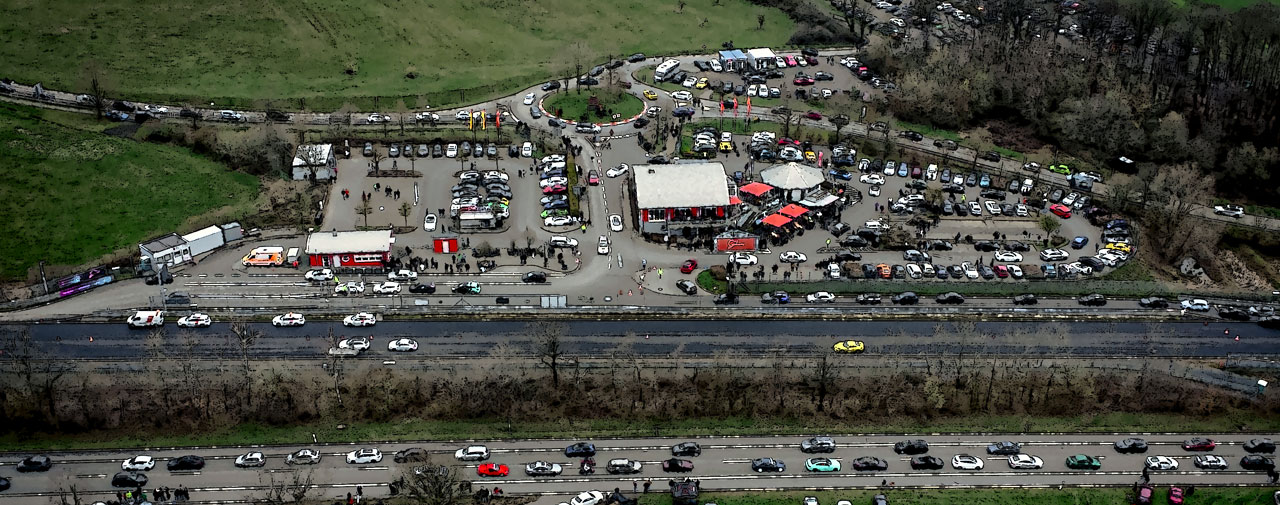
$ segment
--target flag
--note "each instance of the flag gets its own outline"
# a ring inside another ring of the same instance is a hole
[[[474,128],[474,118],[475,114],[473,109],[469,111],[468,120],[468,129],[471,130]]]
[[[500,125],[501,113],[500,111],[495,117],[495,127],[499,129],[500,129]]]
[[[748,96],[746,104],[747,108],[746,113],[747,116],[750,116],[751,108],[751,101],[750,96]]]
[[[480,123],[483,131],[487,129],[487,120],[486,115],[487,117],[487,111],[482,109],[481,114]]]
[[[719,111],[721,116],[722,116],[725,108],[724,105],[723,101],[722,100],[719,104]]]
[[[738,108],[738,102],[735,95],[735,97],[733,97],[734,109],[734,116],[736,117],[738,113],[737,106]]]

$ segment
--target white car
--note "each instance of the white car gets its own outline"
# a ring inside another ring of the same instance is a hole
[[[1243,207],[1236,205],[1214,205],[1214,213],[1220,215],[1236,218],[1242,218],[1245,213]]]
[[[758,258],[752,254],[744,252],[735,252],[730,255],[730,260],[736,264],[742,266],[758,264]]]
[[[622,232],[624,228],[623,221],[621,216],[617,214],[611,214],[608,219],[610,230],[614,232]]]
[[[377,113],[373,113],[368,116],[367,121],[369,123],[387,123],[391,122],[391,118],[386,115]]]
[[[445,152],[446,157],[451,158],[456,158],[459,152],[458,144],[451,143],[447,145]]]
[[[151,456],[139,455],[122,462],[121,469],[125,471],[148,471],[153,469],[155,465],[155,461]]]
[[[373,288],[373,292],[376,294],[395,294],[400,293],[401,287],[398,282],[388,281],[389,282],[376,283]]]
[[[1032,179],[1026,177],[1022,182],[1020,190],[1020,193],[1024,195],[1029,195],[1034,187],[1034,183]]]
[[[266,456],[261,452],[251,452],[238,456],[235,460],[234,465],[239,468],[258,467],[264,466],[266,462]]]
[[[758,84],[752,84],[747,87],[746,92],[746,96],[758,96]]]
[[[374,326],[377,322],[375,317],[372,313],[362,312],[352,315],[346,316],[343,321],[344,326],[353,327],[361,327]]]
[[[495,170],[491,170],[484,173],[483,178],[486,184],[493,182],[501,182],[505,183],[509,181],[509,175],[503,172]]]
[[[382,454],[378,449],[370,448],[363,448],[351,452],[346,455],[346,462],[349,464],[362,464],[377,463],[382,460]]]
[[[572,499],[570,503],[572,505],[601,505],[605,498],[601,492],[593,490],[591,491],[587,491],[579,494]]]
[[[682,100],[686,101],[692,99],[692,92],[682,90],[671,93],[672,98],[676,100]]]
[[[802,263],[808,260],[805,254],[794,251],[785,251],[779,255],[779,261],[786,263]]]
[[[1150,456],[1145,459],[1145,467],[1150,470],[1176,470],[1178,467],[1178,461],[1168,456]]]
[[[299,313],[292,313],[292,312],[277,316],[272,320],[272,324],[277,327],[294,326],[302,326],[306,323],[304,316]]]
[[[890,226],[878,220],[874,221],[867,221],[864,223],[864,227],[873,230],[889,230]]]
[[[415,120],[420,123],[427,122],[437,122],[440,120],[440,116],[438,114],[427,112],[420,112],[415,114]]]
[[[1041,469],[1043,466],[1043,460],[1036,456],[1025,454],[1017,454],[1008,456],[1008,463],[1010,468],[1015,469]]]
[[[461,461],[483,461],[488,459],[490,455],[489,451],[485,445],[473,445],[471,446],[463,447],[455,452],[455,458]]]
[[[963,262],[961,266],[965,276],[970,279],[975,279],[979,277],[978,272],[976,268],[972,263],[968,262]]]
[[[395,352],[407,352],[416,351],[418,348],[418,344],[415,340],[407,338],[401,338],[390,341],[388,344],[388,350]]]
[[[824,273],[828,277],[832,279],[838,279],[842,277],[842,272],[839,264],[834,262],[828,264]]]
[[[387,279],[390,281],[409,281],[416,280],[418,276],[417,273],[407,269],[401,269],[387,274]]]
[[[1211,309],[1207,301],[1202,299],[1193,299],[1191,300],[1182,300],[1181,305],[1182,309],[1196,311],[1207,311]]]
[[[361,294],[364,292],[365,288],[363,281],[349,281],[337,284],[334,290],[335,294]]]
[[[604,235],[600,235],[598,240],[597,247],[598,254],[603,255],[608,255],[610,252],[610,244],[608,238]]]
[[[980,216],[982,213],[982,209],[979,203],[975,201],[968,202],[969,206],[970,213],[975,216]]]
[[[1045,249],[1040,252],[1039,255],[1042,261],[1051,262],[1064,260],[1068,258],[1069,254],[1067,251],[1059,249]]]
[[[860,177],[859,182],[872,185],[883,185],[885,181],[884,177],[880,174],[876,174],[865,174]]]
[[[609,169],[605,173],[606,176],[610,178],[615,178],[619,176],[623,175],[628,172],[630,168],[628,164],[623,163]]]
[[[1023,276],[1023,271],[1019,266],[1015,265],[1007,265],[1007,269],[1011,276],[1016,279],[1021,279]]]
[[[199,313],[194,313],[181,318],[177,322],[177,326],[185,328],[207,327],[211,326],[212,320],[207,314]]]
[[[819,502],[817,498],[813,496],[805,496],[802,501],[802,505],[819,505]]]
[[[1029,211],[1028,207],[1024,204],[1017,204],[1015,214],[1019,217],[1029,217]]]
[[[925,174],[927,180],[937,180],[939,172],[936,164],[930,164],[927,168]]]
[[[812,293],[806,296],[806,300],[811,303],[833,303],[837,299],[835,295],[829,292],[820,291],[818,292]]]
[[[302,449],[290,454],[286,458],[286,464],[290,465],[301,464],[315,464],[319,462],[321,458],[321,454],[319,451],[312,449]]]
[[[545,189],[552,186],[561,185],[567,185],[569,180],[565,177],[549,177],[551,178],[544,179],[540,181],[540,187]]]
[[[576,219],[568,216],[552,216],[544,219],[544,225],[549,227],[554,226],[570,226],[576,224]]]
[[[570,237],[562,236],[552,236],[548,242],[551,247],[564,248],[572,248],[577,247],[579,243],[578,240]]]
[[[424,222],[424,231],[431,232],[435,231],[437,229],[438,217],[434,213],[430,213],[425,216]]]
[[[953,457],[951,461],[951,464],[954,469],[961,470],[982,470],[985,464],[981,458],[966,454],[960,454]]]
[[[868,194],[873,197],[879,197],[881,194],[881,186],[877,185],[872,185],[868,190]]]
[[[903,19],[899,18],[893,18],[889,21],[893,24],[901,28],[905,28],[906,23]]]
[[[718,60],[713,59],[708,62],[710,66],[712,71],[717,72],[723,72],[723,67]]]
[[[532,105],[536,98],[536,93],[529,93],[524,96],[523,103],[525,105]]]
[[[317,281],[323,281],[332,280],[334,277],[334,272],[330,269],[327,268],[323,269],[310,270],[304,276],[305,280]]]
[[[455,120],[462,122],[468,121],[470,118],[470,112],[467,110],[459,110],[455,115]]]
[[[340,349],[350,349],[358,351],[363,351],[368,350],[371,346],[369,339],[362,337],[357,337],[353,338],[343,339],[338,342],[337,347]]]
[[[922,275],[922,270],[918,264],[912,263],[908,263],[905,267],[908,276],[914,279],[920,279]]]
[[[993,200],[985,200],[984,205],[988,213],[997,216],[1001,215],[1001,210],[999,205]]]
[[[533,156],[533,146],[531,142],[524,142],[521,147],[520,155],[521,157],[530,158]]]
[[[1007,262],[1021,262],[1023,258],[1021,254],[1016,252],[1006,251],[1001,251],[995,253],[994,257],[996,261]]]

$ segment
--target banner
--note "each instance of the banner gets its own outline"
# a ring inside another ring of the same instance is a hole
[[[751,110],[751,97],[749,96],[747,97],[746,108],[747,106],[746,112],[747,116],[750,116]]]
[[[734,107],[734,116],[736,117],[738,114],[738,102],[735,95],[733,99]]]
[[[475,114],[473,109],[469,111],[468,120],[468,129],[473,131],[474,127],[474,118]]]
[[[480,122],[483,131],[487,129],[487,111],[482,109],[481,113]]]

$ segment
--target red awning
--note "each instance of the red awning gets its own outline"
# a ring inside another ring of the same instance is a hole
[[[758,182],[753,182],[740,188],[739,191],[759,197],[769,191],[775,189],[770,185]]]
[[[731,196],[730,199],[729,203],[732,205],[738,205],[742,203],[742,200],[736,196]]]
[[[808,209],[802,206],[793,203],[788,205],[780,210],[779,213],[794,218],[798,217],[809,211]]]
[[[773,214],[768,216],[763,219],[763,223],[776,227],[782,227],[790,223],[793,220],[789,218],[780,214]]]

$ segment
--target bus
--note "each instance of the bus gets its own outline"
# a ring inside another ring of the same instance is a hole
[[[241,263],[245,266],[281,266],[284,262],[284,247],[268,246],[256,248],[243,258]]]
[[[678,70],[680,63],[680,61],[676,59],[669,59],[660,64],[656,69],[654,73],[654,78],[655,82],[665,81],[669,76],[674,75]]]

